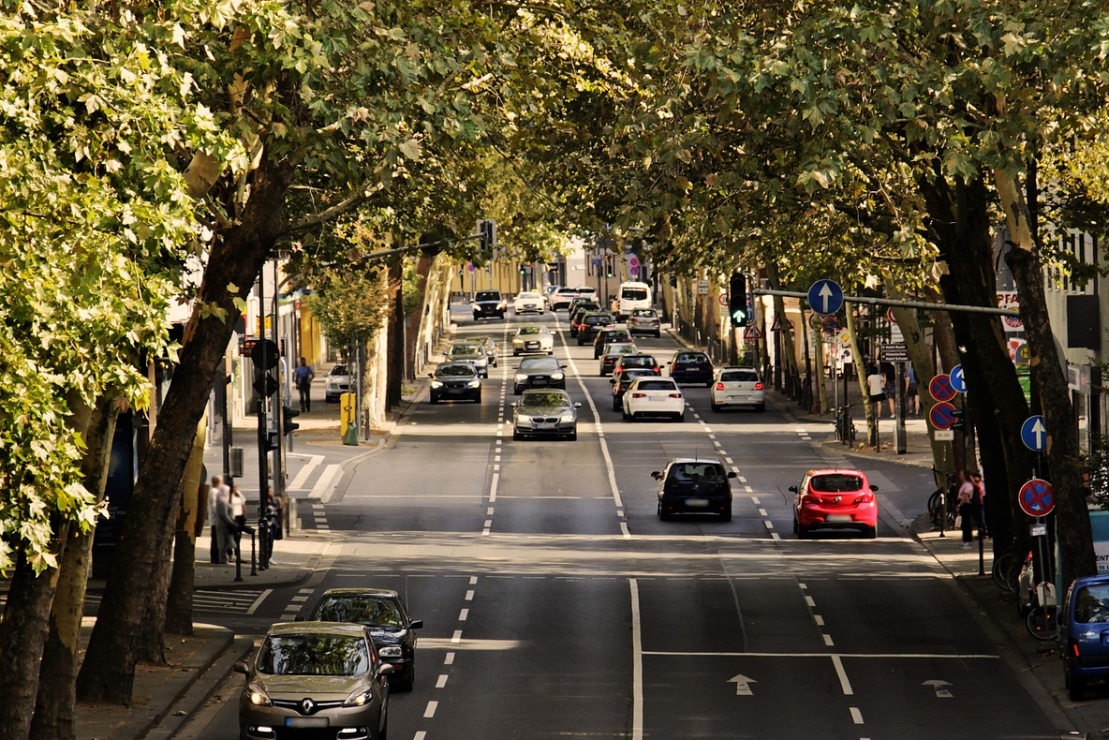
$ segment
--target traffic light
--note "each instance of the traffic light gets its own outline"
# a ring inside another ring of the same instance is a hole
[[[299,410],[289,407],[285,407],[283,410],[283,431],[285,435],[289,434],[293,431],[300,428],[299,423],[294,422],[291,418],[298,416],[300,412]]]
[[[951,430],[962,431],[965,429],[966,425],[965,409],[956,409],[951,412],[954,419],[950,427]]]
[[[277,430],[267,430],[265,443],[264,452],[267,453],[277,450],[279,447],[279,434]]]
[[[496,222],[491,219],[483,219],[478,221],[479,250],[484,259],[491,259],[497,247]]]
[[[728,305],[732,326],[737,328],[749,326],[753,319],[748,310],[746,277],[743,273],[735,272],[730,279]]]

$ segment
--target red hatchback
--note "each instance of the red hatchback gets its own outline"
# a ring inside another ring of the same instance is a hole
[[[855,469],[833,468],[811,470],[806,472],[800,484],[788,489],[795,494],[794,513],[794,530],[799,539],[808,538],[812,531],[820,529],[849,529],[858,530],[866,537],[874,539],[877,535],[878,507],[874,493],[878,488],[870,484],[865,473]]]

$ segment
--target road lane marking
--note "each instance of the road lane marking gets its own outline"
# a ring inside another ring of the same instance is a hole
[[[475,591],[471,589],[467,591],[465,596],[464,599],[466,601],[472,601],[474,597]]]
[[[447,652],[444,661],[444,665],[453,665],[455,658],[455,652]]]
[[[864,724],[863,718],[860,710],[855,707],[850,707],[850,713],[854,724],[859,725]]]
[[[331,497],[335,491],[336,478],[341,477],[342,466],[339,464],[331,464],[326,467],[308,496],[320,500],[325,504],[330,502]]]
[[[423,718],[433,718],[436,712],[438,703],[437,701],[429,701],[423,715]]]
[[[490,489],[489,499],[489,503],[492,504],[496,501],[498,483],[499,481],[499,473],[494,472],[492,478]]]
[[[815,602],[812,597],[806,595],[805,597],[805,601],[808,607],[813,608],[815,608]]]
[[[273,592],[273,589],[265,589],[251,605],[245,613],[253,615],[262,602]]]
[[[823,640],[826,646],[831,647],[835,645],[831,636],[827,634],[822,634]]]
[[[319,455],[312,455],[306,464],[301,468],[293,479],[288,485],[288,490],[301,490],[308,478],[315,469],[318,466],[325,460],[325,456]]]
[[[457,644],[461,642],[462,630],[455,630],[452,636],[451,641],[452,644]]]
[[[470,609],[466,608],[461,609],[459,614],[458,621],[463,621],[461,622],[467,621],[468,617],[469,610]]]
[[[815,622],[817,626],[823,627],[825,623],[823,617],[815,613],[813,616]]]
[[[444,674],[440,674],[437,679],[435,686],[435,688],[440,689],[445,687],[448,679],[448,675]]]
[[[718,652],[676,651],[653,651],[645,650],[641,653],[646,656],[673,657],[728,657],[741,658],[745,657],[764,658],[831,658],[835,661],[842,658],[855,659],[936,660],[999,660],[1001,656],[997,654],[962,654],[942,653],[938,654],[916,653],[841,653],[819,652],[740,652],[722,651]]]
[[[633,660],[633,689],[632,740],[643,740],[643,665],[642,634],[640,620],[640,608],[638,586],[637,579],[631,578],[629,582],[631,601],[632,640]]]

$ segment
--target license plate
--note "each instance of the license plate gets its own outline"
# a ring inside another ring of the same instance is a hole
[[[690,507],[707,507],[709,503],[708,499],[700,498],[691,498],[686,500],[686,505]]]
[[[852,521],[852,516],[844,514],[835,514],[831,515],[828,515],[826,519],[830,523],[847,523]]]
[[[329,725],[328,718],[324,717],[309,718],[301,717],[286,717],[284,726],[294,728],[327,728]]]
[[[533,382],[534,385],[546,385],[549,381],[545,378],[536,378]]]
[[[666,399],[662,397],[648,397],[648,401],[651,402],[664,402]]]

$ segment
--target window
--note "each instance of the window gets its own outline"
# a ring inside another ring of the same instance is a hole
[[[838,493],[859,491],[863,488],[862,479],[858,476],[847,474],[829,474],[825,475],[817,475],[812,478],[811,487],[813,491],[820,492]]]
[[[646,289],[638,288],[632,288],[624,287],[621,292],[621,298],[627,300],[633,300],[638,301],[647,300],[648,296]]]
[[[1076,596],[1075,605],[1075,621],[1079,623],[1100,623],[1109,621],[1109,585],[1093,585],[1082,588]]]
[[[273,635],[267,638],[260,649],[257,665],[258,672],[273,675],[300,675],[355,676],[364,674],[370,669],[371,661],[365,639],[351,635],[305,634]]]
[[[730,372],[726,372],[721,374],[721,381],[726,382],[758,382],[759,379],[756,371],[734,371]]]

